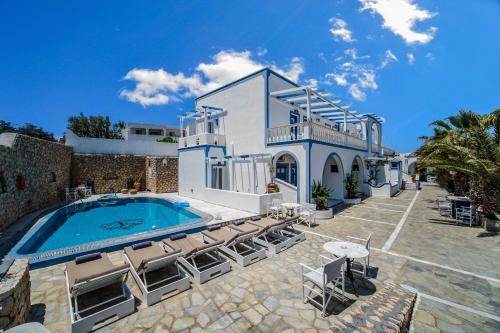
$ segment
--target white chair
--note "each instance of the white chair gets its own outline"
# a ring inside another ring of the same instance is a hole
[[[67,202],[70,201],[75,201],[78,199],[78,195],[77,190],[73,188],[67,188],[69,187],[65,188],[65,197]]]
[[[85,197],[89,197],[92,196],[92,188],[87,186],[86,186],[84,191],[84,195]]]
[[[470,207],[457,207],[456,210],[456,224],[460,223],[464,224],[468,224],[471,228],[473,223],[475,223],[475,212],[472,206],[468,206]]]
[[[437,197],[436,200],[438,210],[440,215],[443,216],[451,216],[452,209],[451,204],[450,202],[446,200],[446,198],[441,197]]]
[[[330,258],[320,255],[323,264],[319,269],[314,269],[302,263],[301,262],[302,290],[303,302],[306,303],[309,301],[321,308],[323,318],[326,314],[326,308],[333,296],[337,297],[341,302],[345,302],[344,268],[343,267],[346,261],[345,255],[332,261]],[[322,302],[320,303],[313,298],[318,295],[322,298]],[[314,293],[314,297],[310,295]]]
[[[360,238],[359,237],[347,236],[347,238],[357,243],[362,243],[360,244],[364,245],[368,252],[368,256],[362,259],[365,261],[362,263],[363,269],[362,273],[364,278],[368,277],[367,276],[367,273],[370,266],[370,245],[372,234],[370,233],[366,239]]]
[[[267,210],[267,217],[271,216],[270,217],[278,219],[281,217],[282,213],[282,208],[283,200],[274,198],[269,203],[268,201]]]
[[[316,211],[316,205],[314,204],[309,204],[308,203],[301,205],[301,207],[299,213],[298,223],[304,223],[308,225],[308,227],[311,227],[315,222],[316,214],[315,209]]]

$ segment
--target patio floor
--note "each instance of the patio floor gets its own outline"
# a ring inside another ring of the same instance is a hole
[[[370,198],[359,205],[338,212],[333,219],[320,221],[318,225],[311,228],[300,226],[306,233],[307,240],[279,254],[242,269],[232,261],[232,271],[201,285],[193,283],[191,289],[147,308],[139,301],[140,293],[131,276],[127,283],[137,298],[137,311],[128,317],[105,326],[103,332],[159,332],[169,331],[202,332],[207,330],[236,332],[249,331],[263,332],[298,331],[315,332],[325,330],[339,317],[347,316],[358,305],[360,300],[367,298],[386,283],[391,281],[417,289],[420,295],[413,324],[415,332],[500,332],[500,255],[499,236],[477,237],[483,229],[457,226],[445,218],[441,218],[434,208],[434,198],[442,190],[429,184],[417,196],[415,191],[405,191],[392,199]],[[364,237],[373,233],[371,264],[375,278],[357,282],[359,298],[353,295],[349,282],[346,286],[350,300],[344,305],[333,301],[329,309],[333,314],[323,319],[319,311],[310,304],[302,304],[299,261],[312,266],[319,266],[319,254],[326,254],[322,247],[325,242],[332,239],[342,239],[347,235]],[[64,264],[31,271],[32,293],[32,306],[31,319],[41,321],[53,332],[67,332],[69,327],[69,311],[64,279]],[[122,261],[121,254],[117,252],[110,254],[113,261]]]

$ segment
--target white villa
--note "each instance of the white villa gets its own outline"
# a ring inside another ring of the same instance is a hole
[[[150,141],[154,142],[160,139],[168,137],[174,138],[178,138],[180,136],[180,132],[179,127],[175,126],[171,126],[155,124],[139,123],[133,122],[129,122],[126,126],[122,131],[122,135],[125,140],[133,140]]]
[[[311,186],[315,180],[331,188],[331,205],[342,202],[344,198],[344,181],[347,173],[355,174],[360,184],[358,191],[368,195],[392,196],[400,189],[401,163],[397,160],[391,163],[382,144],[382,125],[385,119],[373,113],[359,114],[337,99],[329,99],[329,94],[322,94],[310,87],[300,86],[267,67],[201,96],[195,100],[195,110],[180,117],[181,135],[178,152],[179,163],[178,174],[179,194],[213,203],[257,213],[264,213],[268,202],[275,196],[288,202],[311,203]],[[267,194],[267,186],[272,180],[279,185],[280,193]]]

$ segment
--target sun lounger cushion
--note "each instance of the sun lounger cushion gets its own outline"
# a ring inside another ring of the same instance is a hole
[[[79,264],[94,260],[101,258],[101,253],[90,253],[92,254],[88,254],[76,257],[75,260],[76,264]]]
[[[213,231],[221,229],[221,226],[219,225],[215,225],[217,226],[210,226],[206,229],[209,231]]]
[[[76,284],[111,273],[116,272],[128,267],[129,266],[124,264],[120,265],[114,265],[106,254],[102,254],[100,258],[82,263],[78,264],[74,261],[68,262],[66,266],[67,273],[70,290]]]
[[[246,222],[245,221],[244,219],[239,219],[241,220],[237,220],[232,223],[235,225],[240,225]]]
[[[256,221],[261,220],[261,217],[259,216],[253,216],[249,219],[252,221]]]
[[[218,230],[212,231],[203,231],[202,233],[203,235],[212,239],[216,241],[223,241],[225,245],[228,245],[235,241],[238,238],[242,236],[246,235],[250,233],[254,233],[259,231],[260,230],[256,227],[255,227],[251,230],[250,230],[243,232],[237,231],[234,229],[232,229],[236,231],[232,231],[228,228],[223,228]]]
[[[262,228],[267,229],[285,224],[287,222],[282,220],[277,220],[269,218],[265,218],[260,220],[254,221],[249,221],[248,224],[254,225]]]
[[[248,224],[250,223],[243,223],[245,224],[237,225],[231,225],[228,227],[235,230],[238,232],[242,233],[255,232],[254,230],[257,228],[258,230],[257,234],[254,236],[258,236],[264,232],[265,232],[266,229],[259,226]]]
[[[180,239],[185,238],[186,238],[187,235],[184,233],[179,233],[174,235],[173,235],[168,238],[173,241]]]
[[[138,243],[132,245],[132,249],[136,250],[139,249],[151,246],[152,244],[152,242],[150,241],[146,241]]]
[[[169,252],[165,252],[156,242],[150,242],[150,246],[143,247],[136,249],[132,247],[125,247],[124,251],[131,263],[135,271],[139,272],[143,270],[148,262],[163,258],[181,252],[181,250],[177,250]]]
[[[162,240],[166,245],[175,250],[182,250],[182,256],[187,257],[191,256],[193,254],[198,251],[201,251],[207,248],[211,247],[215,245],[222,244],[222,241],[217,243],[205,244],[201,242],[192,236],[187,234],[186,237],[174,240],[170,239]]]

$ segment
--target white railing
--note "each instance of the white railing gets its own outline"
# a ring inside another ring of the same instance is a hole
[[[225,146],[225,137],[224,135],[209,133],[203,133],[181,138],[179,138],[179,148],[185,148],[197,146],[202,145],[210,145]]]
[[[306,123],[300,123],[276,127],[268,129],[268,143],[274,143],[294,141],[305,139],[309,139],[336,145],[361,149],[367,149],[367,141],[361,139],[339,131],[318,124],[305,122]]]

